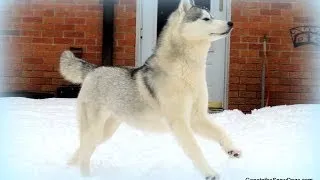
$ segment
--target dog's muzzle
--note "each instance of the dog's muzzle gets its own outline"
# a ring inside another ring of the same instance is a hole
[[[226,35],[230,33],[232,31],[234,23],[230,21],[227,23],[227,24],[229,28],[226,32],[222,33],[212,33],[209,35]]]

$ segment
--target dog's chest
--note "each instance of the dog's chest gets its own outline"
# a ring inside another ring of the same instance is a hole
[[[180,64],[180,66],[178,66],[175,73],[176,73],[176,77],[178,78],[181,84],[180,85],[184,88],[198,89],[196,88],[199,87],[200,83],[201,85],[205,79],[205,68],[200,67],[191,65],[189,64]]]

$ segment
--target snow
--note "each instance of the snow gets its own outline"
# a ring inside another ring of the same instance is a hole
[[[147,134],[123,124],[111,139],[98,147],[92,158],[91,167],[93,176],[85,178],[81,177],[77,167],[68,167],[66,163],[78,145],[77,123],[75,117],[75,99],[50,99],[38,100],[23,98],[0,98],[1,115],[0,128],[0,179],[9,180],[13,179],[36,180],[76,180],[80,179],[97,180],[103,179],[118,180],[126,179],[135,180],[174,180],[178,179],[189,180],[204,179],[200,173],[194,168],[191,162],[184,154],[171,135]],[[249,178],[308,178],[316,179],[320,178],[316,164],[320,160],[318,151],[319,147],[320,113],[320,105],[294,105],[286,106],[269,107],[254,111],[247,115],[237,110],[227,111],[211,115],[212,119],[226,129],[235,142],[243,150],[243,157],[239,159],[229,159],[217,144],[197,137],[200,145],[211,166],[220,173],[221,179],[232,180],[239,180]]]

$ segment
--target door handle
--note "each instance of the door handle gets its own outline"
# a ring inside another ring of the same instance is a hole
[[[219,11],[222,12],[224,8],[224,0],[220,0],[219,5]]]

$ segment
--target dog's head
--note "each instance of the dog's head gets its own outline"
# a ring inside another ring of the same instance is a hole
[[[215,41],[222,38],[226,37],[232,29],[234,23],[215,19],[208,10],[195,6],[193,0],[181,0],[178,8],[175,12],[172,18],[176,18],[175,21],[179,32],[185,39],[192,40],[202,40]]]

